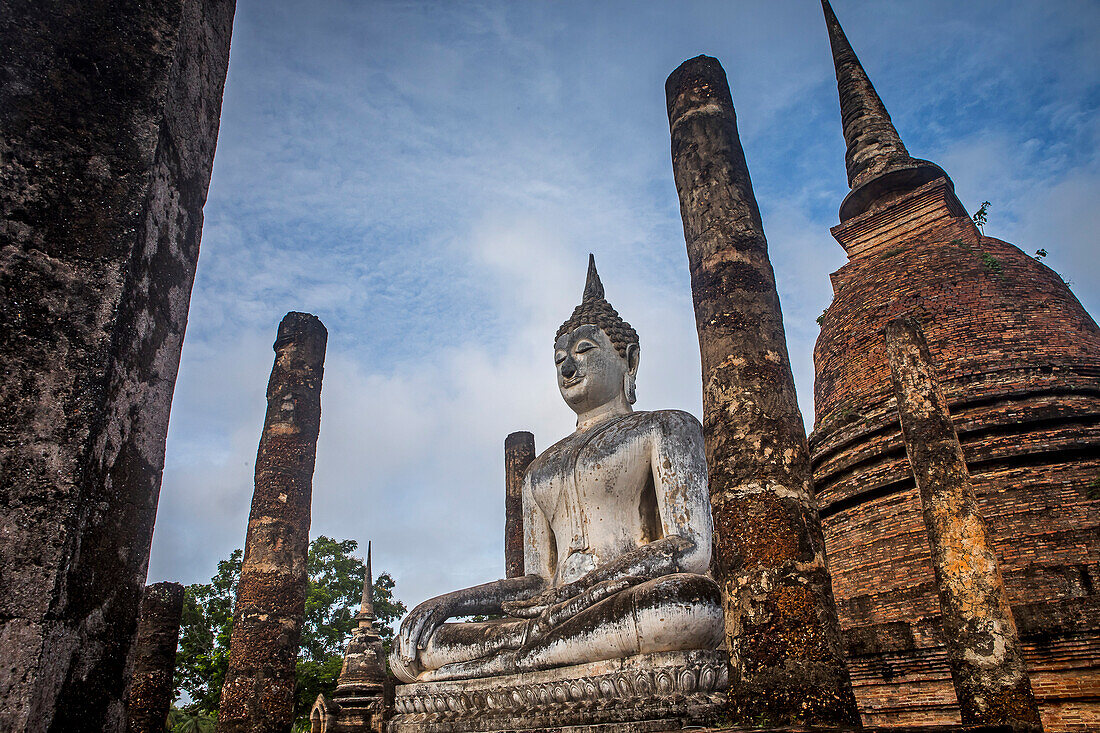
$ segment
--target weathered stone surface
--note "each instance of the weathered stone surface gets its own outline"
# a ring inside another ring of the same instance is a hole
[[[533,433],[520,431],[509,434],[505,441],[505,479],[506,487],[505,510],[506,521],[505,530],[505,554],[506,578],[525,576],[524,566],[523,519],[522,489],[523,479],[527,469],[535,457],[535,446]]]
[[[921,500],[942,611],[944,634],[956,693],[964,724],[1041,726],[1014,621],[986,523],[979,510],[958,439],[922,332],[916,320],[906,317],[890,321],[885,328],[887,356],[907,454]]]
[[[923,323],[983,515],[997,518],[990,528],[1006,589],[1019,623],[1024,607],[1035,623],[1020,624],[1020,639],[1046,731],[1099,729],[1100,721],[1100,617],[1088,609],[1100,605],[1100,504],[1089,496],[1100,467],[1100,330],[1056,273],[1012,245],[980,233],[944,176],[906,192],[902,189],[831,230],[851,261],[832,275],[835,298],[825,314],[815,352],[816,429],[810,439],[817,492],[842,628],[861,638],[904,624],[911,648],[878,651],[859,643],[850,646],[849,666],[866,725],[949,724],[961,721],[940,626],[940,608],[919,496],[910,471],[899,426],[882,333],[886,322],[910,314]],[[842,105],[845,126],[855,112]]]
[[[236,601],[228,669],[222,691],[217,727],[218,733],[276,733],[289,731],[293,718],[295,666],[304,611],[307,580],[306,568],[311,507],[312,480],[320,422],[320,397],[327,332],[316,316],[291,311],[280,324],[274,347],[276,356],[267,391],[268,408],[256,461],[255,486]]]
[[[234,7],[232,0],[167,0],[158,3],[51,0],[4,0],[0,5],[0,307],[0,553],[0,655],[6,668],[0,680],[0,730],[119,730],[125,723],[126,661],[136,629],[159,490],[169,410],[183,338],[218,125]]]
[[[174,697],[173,678],[184,597],[184,588],[180,583],[162,582],[146,587],[141,606],[140,620],[132,654],[133,666],[129,688],[127,733],[163,733],[169,710]]]
[[[715,539],[714,575],[723,589],[726,636],[731,658],[730,713],[734,722],[785,724],[792,721],[856,726],[859,721],[844,660],[810,473],[809,454],[790,369],[778,297],[758,209],[737,132],[735,113],[724,71],[716,59],[700,56],[681,65],[666,82],[673,165],[683,218],[701,352],[704,390],[704,428]]]
[[[664,653],[590,663],[537,672],[475,680],[409,684],[397,687],[394,716],[388,729],[391,733],[463,733],[468,731],[555,730],[568,726],[610,723],[608,730],[673,731],[690,724],[715,720],[722,712],[728,680],[728,664],[724,652],[711,650]],[[648,721],[653,727],[639,728],[627,727],[634,721]]]

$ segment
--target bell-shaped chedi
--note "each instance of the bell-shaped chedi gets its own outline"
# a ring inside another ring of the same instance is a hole
[[[1080,691],[1100,689],[1100,671],[1093,660],[1100,658],[1100,511],[1089,491],[1100,470],[1100,330],[1057,274],[1015,246],[981,233],[956,197],[946,174],[924,180],[891,178],[908,155],[827,4],[823,3],[833,46],[853,189],[832,232],[850,260],[833,275],[834,299],[824,316],[815,351],[815,429],[810,438],[814,475],[837,603],[856,695],[867,725],[960,722],[947,659],[936,581],[918,494],[906,456],[891,384],[883,330],[888,321],[907,315],[921,323],[959,439],[981,514],[986,517],[1046,731],[1064,730],[1071,720],[1100,727],[1100,696]],[[877,187],[865,206],[846,208],[857,192]]]

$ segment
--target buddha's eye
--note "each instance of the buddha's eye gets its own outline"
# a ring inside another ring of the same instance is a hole
[[[563,352],[556,352],[554,359],[555,364],[561,364],[565,359],[567,355]]]
[[[583,341],[578,344],[575,349],[576,353],[583,353],[596,348],[596,345],[592,343],[587,341]]]

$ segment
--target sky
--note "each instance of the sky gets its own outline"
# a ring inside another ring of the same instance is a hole
[[[830,231],[847,188],[835,79],[819,3],[810,0],[621,2],[367,2],[356,0],[238,0],[219,137],[170,428],[148,581],[206,582],[232,549],[243,546],[277,324],[290,309],[315,313],[329,330],[310,534],[373,543],[373,568],[393,574],[398,598],[408,603],[503,576],[503,439],[514,430],[531,430],[540,451],[572,431],[576,419],[557,393],[552,356],[553,333],[580,300],[589,251],[594,253],[610,301],[641,335],[637,409],[679,408],[701,416],[700,366],[682,226],[672,172],[663,85],[672,69],[700,53],[716,56],[726,68],[778,285],[801,410],[811,428],[815,319],[832,300],[828,275],[846,262]],[[912,155],[940,163],[969,211],[990,200],[986,232],[1031,253],[1040,248],[1094,317],[1100,312],[1096,235],[1100,225],[1100,3],[1059,1],[834,1],[834,8]]]

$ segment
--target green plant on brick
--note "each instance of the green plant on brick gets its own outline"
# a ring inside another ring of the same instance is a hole
[[[984,236],[984,226],[987,222],[988,209],[992,203],[988,201],[984,201],[976,212],[973,214],[972,219]]]
[[[999,260],[989,253],[984,251],[979,253],[979,257],[986,268],[998,276],[1002,276],[1003,272],[1003,266]]]

